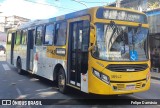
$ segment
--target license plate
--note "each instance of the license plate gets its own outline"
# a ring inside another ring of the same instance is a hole
[[[134,90],[135,89],[135,85],[127,85],[126,88],[126,90]]]

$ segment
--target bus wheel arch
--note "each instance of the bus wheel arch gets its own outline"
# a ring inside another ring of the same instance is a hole
[[[62,65],[61,64],[57,64],[54,69],[53,77],[53,81],[56,81],[60,92],[63,93],[67,93],[67,88],[68,90],[66,83],[67,79],[66,81],[66,76],[65,71]],[[63,81],[63,85],[62,83]],[[62,84],[62,85],[61,86],[61,84]]]
[[[64,68],[63,67],[61,64],[57,64],[54,69],[53,74],[53,81],[59,80],[56,78],[58,77],[58,73],[60,68]]]

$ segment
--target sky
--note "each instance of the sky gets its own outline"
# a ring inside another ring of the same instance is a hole
[[[115,1],[116,0],[0,0],[0,11],[0,16],[10,16],[15,15],[19,16],[33,20],[38,19],[45,19],[58,16],[69,13],[84,9],[91,7],[106,5],[107,3],[111,3]]]

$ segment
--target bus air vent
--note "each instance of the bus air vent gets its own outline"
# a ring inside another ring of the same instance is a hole
[[[117,89],[120,90],[124,90],[125,86],[124,84],[117,84]]]
[[[138,83],[136,83],[136,89],[140,89],[142,85],[142,83],[140,82]]]
[[[146,64],[111,64],[106,67],[106,68],[111,71],[116,72],[134,72],[143,71],[147,69],[148,67],[148,65]]]

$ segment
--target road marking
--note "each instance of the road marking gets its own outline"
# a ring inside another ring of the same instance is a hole
[[[40,92],[44,91],[51,90],[54,88],[50,87],[49,88],[36,90],[36,91]]]
[[[19,95],[22,95],[21,91],[16,87],[16,91],[17,91]]]
[[[134,95],[131,95],[129,96],[137,99],[144,99],[142,98]]]
[[[2,65],[4,69],[5,70],[11,70],[10,67],[6,64],[2,64]]]
[[[151,83],[158,84],[160,84],[160,81],[155,79],[151,79]]]

